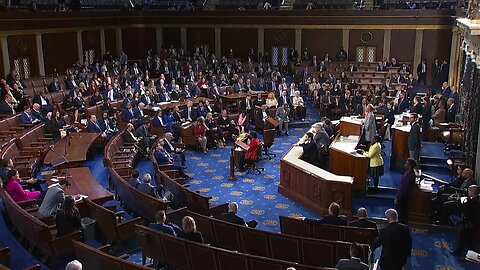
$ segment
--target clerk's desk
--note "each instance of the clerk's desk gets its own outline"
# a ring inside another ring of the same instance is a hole
[[[362,123],[363,119],[352,117],[342,117],[340,120],[340,126],[339,133],[330,146],[329,151],[330,159],[329,157],[330,171],[333,173],[340,175],[352,176],[354,180],[353,185],[353,189],[360,192],[361,194],[366,191],[367,183],[366,179],[369,162],[369,158],[361,154],[356,153],[356,148],[359,142]]]
[[[332,201],[340,205],[342,214],[351,215],[351,195],[353,178],[348,176],[340,176],[313,165],[302,160],[303,150],[301,146],[292,146],[284,155],[280,161],[280,183],[278,186],[279,193],[301,204],[319,214],[324,216],[328,211],[328,207]]]
[[[404,114],[395,115],[395,121],[391,129],[391,151],[390,168],[394,170],[400,171],[404,171],[404,165],[406,161],[409,157],[408,144],[408,137],[411,129],[410,122],[410,113],[402,113]]]

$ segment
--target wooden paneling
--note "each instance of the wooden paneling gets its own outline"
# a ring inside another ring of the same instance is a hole
[[[342,46],[343,34],[342,30],[328,30],[306,29],[302,29],[302,51],[298,53],[302,54],[306,46],[310,56],[316,55],[318,59],[324,59],[325,54],[328,53],[331,58],[334,59],[336,54]]]
[[[233,49],[234,56],[240,59],[247,59],[248,53],[252,47],[256,53],[258,49],[258,34],[257,29],[239,28],[225,28],[221,30],[221,51],[222,55],[228,55],[229,49]],[[238,42],[240,38],[241,42]]]
[[[348,54],[350,60],[355,60],[356,46],[376,46],[376,61],[383,59],[384,30],[350,30],[349,33],[349,56]],[[372,37],[370,41],[366,43],[362,40],[362,34],[367,32],[371,33]]]
[[[195,45],[208,45],[208,49],[210,53],[215,51],[215,38],[214,29],[212,28],[187,28],[187,49],[189,52],[193,52],[193,49]]]
[[[63,33],[56,33],[46,34],[42,35],[43,49],[44,55],[45,69],[46,75],[52,74],[56,68],[57,73],[61,73],[64,72],[66,68],[71,66],[78,59],[77,36],[76,32],[67,32]]]
[[[118,57],[117,52],[117,46],[116,33],[114,29],[107,29],[109,30],[105,30],[105,47],[106,51],[110,51],[110,54],[114,57]]]
[[[286,46],[290,48],[294,48],[295,44],[295,31],[292,29],[265,29],[264,32],[264,48],[265,52],[268,52],[271,56],[272,47],[277,45]]]
[[[128,56],[129,60],[140,59],[146,59],[148,50],[152,49],[156,52],[156,32],[155,28],[123,28],[122,31],[122,41],[123,49]]]
[[[2,46],[0,43],[0,78],[5,78],[6,76],[6,72],[8,72],[4,70],[3,61],[3,54],[1,53],[2,51]]]
[[[429,84],[432,80],[432,65],[435,58],[438,58],[440,65],[444,59],[449,62],[451,46],[451,40],[452,34],[451,30],[423,30],[423,37],[421,58],[426,59],[427,65],[427,81]]]
[[[13,66],[14,59],[21,58],[28,58],[30,65],[31,76],[39,76],[38,63],[38,56],[36,46],[36,39],[35,35],[18,35],[14,36],[10,36],[7,38],[8,48],[10,60],[10,66]]]
[[[98,30],[94,30],[92,31],[83,31],[82,34],[82,47],[83,51],[89,50],[93,49],[95,54],[93,55],[95,55],[94,59],[101,60],[102,58],[101,50],[100,37],[100,31]]]
[[[395,57],[399,61],[408,61],[413,63],[414,59],[415,47],[415,40],[416,30],[392,30],[391,33],[390,54],[390,58]],[[430,44],[433,45],[435,44]]]
[[[168,48],[172,45],[176,48],[179,48],[181,44],[181,39],[180,28],[163,28],[163,46],[164,46]]]

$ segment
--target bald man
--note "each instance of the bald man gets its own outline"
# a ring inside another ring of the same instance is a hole
[[[374,222],[367,219],[368,218],[367,211],[365,208],[362,207],[358,209],[357,212],[358,219],[349,223],[349,226],[361,228],[368,228],[375,229],[376,235],[378,235],[378,231],[377,224]]]

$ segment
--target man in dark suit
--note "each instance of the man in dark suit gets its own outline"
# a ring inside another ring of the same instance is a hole
[[[41,108],[39,104],[38,103],[34,103],[32,106],[32,110],[31,113],[34,117],[42,122],[46,121],[46,117],[45,116],[41,110]]]
[[[136,188],[138,187],[141,182],[140,183],[139,176],[139,171],[135,169],[133,169],[131,175],[131,179],[128,180],[128,183],[132,186]]]
[[[426,61],[424,58],[419,65],[418,64],[417,68],[418,84],[419,86],[422,81],[424,86],[425,84],[426,86],[426,78],[427,70]]]
[[[385,215],[389,224],[384,228],[380,230],[379,235],[371,246],[371,252],[374,252],[378,247],[382,246],[382,250],[380,258],[380,265],[381,269],[396,270],[401,270],[406,263],[409,256],[411,256],[412,242],[412,238],[408,226],[398,222],[398,215],[396,210],[392,209],[388,209],[385,213]]]
[[[143,193],[151,196],[157,198],[159,198],[159,195],[156,189],[150,185],[151,179],[151,175],[147,173],[143,175],[143,183],[140,183],[137,188],[137,189]]]
[[[184,178],[189,179],[190,177],[185,172],[183,168],[180,164],[174,162],[174,160],[166,150],[164,147],[165,142],[163,139],[159,140],[157,145],[155,146],[154,157],[158,165],[167,165],[171,166],[174,170],[178,170],[180,176]]]
[[[420,126],[418,122],[418,115],[415,113],[411,113],[413,114],[410,114],[411,127],[408,138],[408,143],[409,157],[417,161],[419,160],[420,149],[421,143],[421,130]]]
[[[20,116],[20,122],[23,124],[27,125],[31,125],[35,124],[39,122],[39,120],[34,117],[31,112],[31,110],[29,106],[25,106],[23,111],[21,115]]]
[[[133,112],[135,120],[136,119],[142,119],[145,115],[144,111],[143,110],[145,106],[146,105],[142,102],[141,101],[138,105],[138,107],[133,108],[132,112]]]
[[[316,165],[318,160],[318,156],[317,147],[314,140],[313,139],[313,133],[309,132],[304,135],[303,139],[303,143],[299,144],[303,149],[303,153],[302,160],[303,160],[311,164]]]
[[[67,77],[69,78],[65,81],[66,89],[66,90],[70,90],[78,88],[78,83],[75,81],[74,76],[75,75],[71,74]]]
[[[0,103],[0,114],[7,115],[12,115],[16,113],[16,110],[15,112],[16,106],[14,102],[13,104],[13,100],[11,95],[7,94],[4,99]]]
[[[457,108],[454,98],[448,98],[447,103],[447,108],[445,117],[445,121],[448,123],[455,123]]]
[[[54,77],[52,82],[48,85],[48,92],[52,93],[53,92],[59,92],[61,91],[61,87],[58,81],[58,78],[56,77]]]
[[[336,225],[347,226],[347,220],[346,216],[342,215],[340,215],[340,207],[337,203],[333,202],[329,205],[328,211],[328,215],[326,215],[320,219],[316,219],[304,218],[303,219],[306,223],[313,224],[325,224]]]
[[[361,228],[368,228],[375,229],[376,233],[376,235],[378,235],[378,231],[377,224],[374,222],[367,219],[368,218],[367,211],[365,208],[362,207],[358,209],[357,212],[358,219],[349,223],[349,226]]]
[[[32,101],[33,103],[37,103],[42,106],[41,107],[41,108],[44,113],[51,112],[55,109],[54,108],[50,103],[49,99],[45,98],[42,93],[39,93],[35,95]]]
[[[243,226],[247,226],[253,228],[257,227],[257,221],[253,220],[247,223],[245,223],[244,219],[237,215],[238,209],[238,205],[235,201],[229,204],[229,209],[228,213],[225,213],[220,216],[219,219],[230,223],[237,224]]]
[[[150,119],[148,117],[141,120],[141,125],[136,129],[136,133],[140,139],[139,143],[139,147],[147,152],[149,151],[151,144],[152,140],[156,138],[156,135],[152,135],[149,130],[151,123],[150,124]]]
[[[170,154],[175,161],[183,166],[185,166],[185,160],[186,162],[185,153],[185,149],[183,148],[177,148],[173,145],[172,144],[174,138],[172,133],[168,132],[164,134],[164,147],[166,151]]]
[[[193,103],[190,99],[188,102],[187,100],[187,106],[182,112],[182,118],[186,120],[191,122],[196,120],[196,115],[195,111],[193,107]]]
[[[155,223],[151,223],[147,226],[155,230],[171,235],[176,236],[182,233],[182,230],[175,224],[170,222],[166,223],[166,215],[164,210],[160,210],[155,214],[155,218],[156,222]]]
[[[396,108],[397,113],[401,113],[409,109],[409,103],[407,99],[406,100],[405,95],[402,91],[399,95],[397,106],[397,110]]]
[[[286,91],[282,91],[282,95],[278,98],[278,104],[279,106],[283,106],[283,104],[289,104],[287,105],[291,106],[291,101],[290,97],[287,96],[287,92]]]
[[[101,137],[105,139],[107,138],[107,136],[106,132],[102,131],[102,130],[97,120],[96,114],[95,116],[93,113],[93,116],[92,114],[87,122],[87,132],[92,133],[101,133]]]
[[[360,258],[363,251],[361,246],[357,243],[352,243],[350,247],[349,251],[351,258],[347,259],[340,259],[337,264],[335,268],[335,269],[342,270],[367,270],[370,268],[367,264],[362,262]]]
[[[126,107],[122,112],[121,117],[124,122],[130,122],[135,119],[135,115],[133,110],[132,107],[131,103],[127,103]]]

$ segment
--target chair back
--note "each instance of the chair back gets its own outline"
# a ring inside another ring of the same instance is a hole
[[[263,131],[263,138],[265,146],[265,147],[269,148],[273,145],[275,136],[275,129],[268,129]]]

